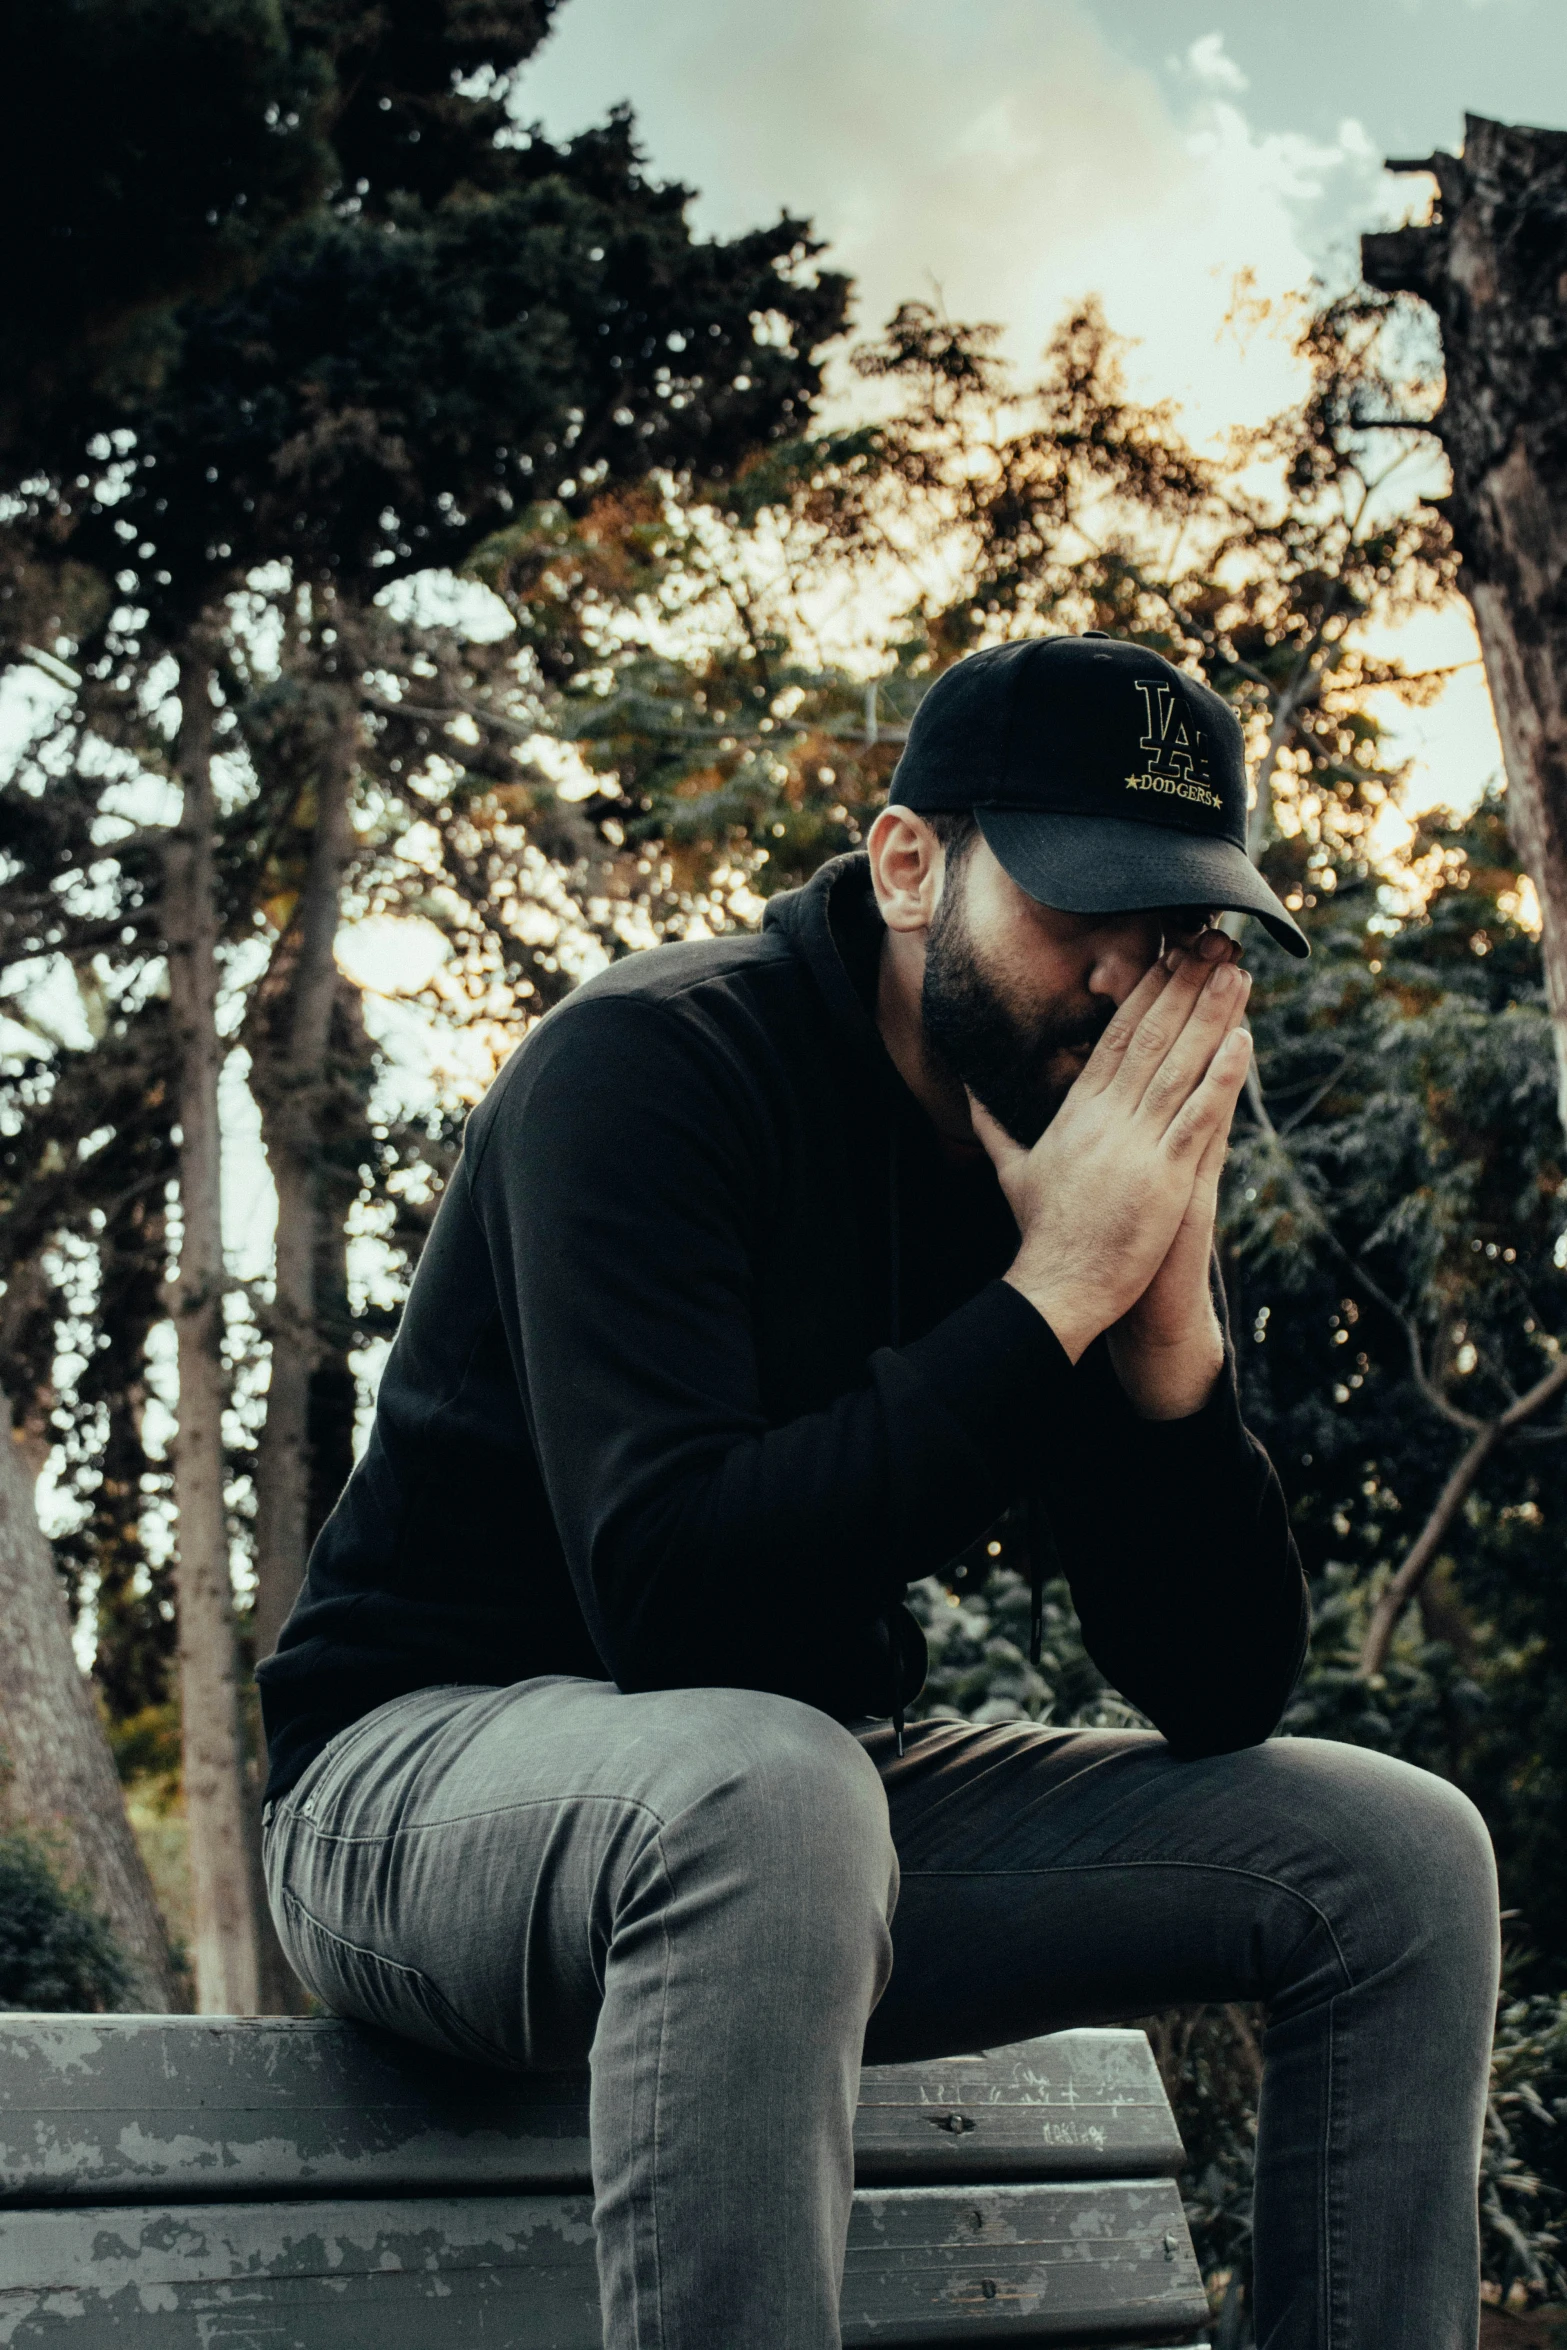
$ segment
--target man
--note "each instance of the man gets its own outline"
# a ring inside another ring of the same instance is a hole
[[[1268,2003],[1256,2210],[1259,2341],[1272,2350],[1462,2350],[1477,2324],[1475,2177],[1497,1959],[1494,1871],[1478,1815],[1445,1783],[1367,1752],[1301,1740],[1270,1743],[1304,1652],[1305,1595],[1276,1477],[1242,1426],[1210,1269],[1218,1171],[1248,1060],[1245,977],[1211,913],[1250,909],[1296,954],[1306,942],[1244,853],[1246,784],[1239,727],[1216,695],[1146,650],[1091,635],[1015,644],[958,663],[924,701],[869,847],[772,905],[760,936],[660,948],[599,975],[533,1030],[473,1117],[387,1365],[367,1453],[315,1550],[303,1596],[262,1679],[272,1763],[266,1867],[284,1948],[330,2007],[472,2057],[523,2067],[591,2062],[596,2223],[609,2350],[827,2350],[835,2344],[858,2068],[1196,2000]],[[923,1642],[900,1597],[1011,1511],[1049,1530],[1096,1660],[1152,1731],[902,1721],[923,1676]]]

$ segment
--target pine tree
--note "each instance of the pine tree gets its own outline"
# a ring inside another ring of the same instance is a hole
[[[11,623],[73,695],[19,789],[77,810],[72,864],[16,869],[4,890],[22,954],[60,954],[110,997],[106,1026],[124,1051],[158,1027],[178,1133],[180,1425],[175,1454],[181,1682],[201,2004],[248,2007],[257,2000],[231,1604],[223,1417],[228,1388],[216,1167],[219,949],[273,936],[278,949],[248,1025],[280,1211],[277,1283],[268,1318],[273,1393],[258,1460],[258,1626],[269,1635],[298,1583],[311,1516],[311,1416],[343,1455],[342,1215],[360,1173],[352,1115],[329,1169],[322,1138],[357,1090],[333,1056],[337,912],[359,856],[353,809],[398,718],[399,659],[425,667],[420,630],[389,626],[373,599],[397,579],[456,563],[545,480],[567,500],[652,466],[729,465],[802,420],[819,383],[817,352],[842,321],[843,281],[812,272],[810,240],[796,221],[717,245],[692,239],[684,190],[647,179],[624,115],[564,146],[508,130],[496,83],[536,46],[548,12],[521,4],[490,11],[479,30],[464,9],[303,7],[286,15],[296,65],[314,74],[336,156],[322,203],[257,246],[231,289],[172,312],[156,372],[75,380],[38,440],[13,533]],[[93,837],[105,804],[105,744],[180,792],[179,819],[138,825],[124,855]],[[49,1078],[19,1075],[21,1135],[57,1125],[66,1106]],[[12,1215],[37,1230],[37,1160],[23,1142]],[[169,974],[169,1018],[142,1000],[160,958]],[[280,628],[282,660],[256,662],[257,630]],[[280,848],[300,851],[293,890],[275,888]],[[18,843],[41,833],[35,809],[21,807],[10,827]],[[321,1308],[337,1316],[336,1362],[322,1357]]]

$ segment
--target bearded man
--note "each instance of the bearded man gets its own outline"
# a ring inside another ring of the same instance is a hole
[[[962,660],[930,689],[867,847],[771,905],[760,935],[658,947],[601,973],[533,1029],[472,1117],[386,1369],[367,1452],[314,1551],[303,1596],[261,1678],[272,1763],[265,1845],[273,1910],[290,1960],[330,2008],[467,2057],[520,2068],[592,2064],[591,2126],[605,2339],[611,2350],[836,2350],[859,2063],[914,2059],[1189,2002],[1256,2001],[1268,2009],[1255,2210],[1258,2338],[1269,2350],[1470,2350],[1477,2327],[1476,2168],[1498,1952],[1494,1868],[1479,1817],[1445,1782],[1366,1751],[1303,1740],[1271,1741],[1303,1657],[1306,1596],[1276,1475],[1242,1424],[1211,1249],[1219,1169],[1248,1064],[1247,981],[1214,912],[1249,910],[1294,954],[1307,942],[1246,855],[1241,731],[1220,698],[1146,649],[1094,635],[1016,643]],[[1049,1536],[1099,1667],[1153,1728],[911,1720],[924,1643],[901,1598],[1008,1514],[1033,1528],[1036,1592]]]

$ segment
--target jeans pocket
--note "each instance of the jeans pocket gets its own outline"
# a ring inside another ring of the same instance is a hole
[[[306,1909],[286,1885],[274,1899],[274,1914],[286,1957],[305,1983],[333,2014],[393,2033],[437,2052],[515,2070],[515,2060],[473,2030],[425,1973],[336,1934]]]

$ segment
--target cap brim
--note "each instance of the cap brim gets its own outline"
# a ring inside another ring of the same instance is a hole
[[[1190,905],[1254,914],[1287,952],[1300,959],[1310,955],[1309,941],[1262,876],[1235,843],[1127,819],[1012,809],[980,808],[974,811],[983,836],[1008,874],[1033,899],[1067,912],[1104,913]]]

